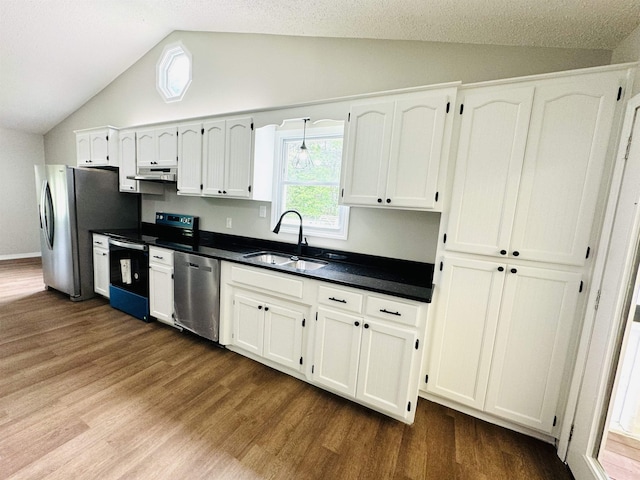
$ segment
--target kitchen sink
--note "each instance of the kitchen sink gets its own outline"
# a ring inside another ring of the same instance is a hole
[[[262,263],[279,266],[290,267],[300,270],[305,270],[309,271],[318,269],[326,266],[327,262],[306,259],[295,256],[291,256],[279,253],[261,251],[245,255],[244,258],[251,259]]]

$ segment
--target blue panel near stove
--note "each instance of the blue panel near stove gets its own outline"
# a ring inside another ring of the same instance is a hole
[[[148,298],[136,294],[111,285],[110,286],[110,305],[114,308],[118,309],[146,322],[150,321],[149,304]]]

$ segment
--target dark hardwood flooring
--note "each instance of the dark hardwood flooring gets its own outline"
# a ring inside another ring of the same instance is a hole
[[[5,479],[323,479],[571,479],[566,466],[558,459],[552,446],[424,400],[419,402],[414,426],[406,425],[283,374],[199,338],[157,323],[146,324],[111,308],[102,297],[75,304],[59,293],[44,290],[38,261],[0,262],[0,478]]]

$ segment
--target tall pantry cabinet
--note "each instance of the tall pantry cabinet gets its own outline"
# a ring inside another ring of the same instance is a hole
[[[609,142],[619,116],[628,69],[608,67],[584,73],[549,75],[542,78],[463,88],[459,91],[452,154],[455,163],[447,203],[443,209],[435,291],[430,323],[431,341],[422,387],[425,392],[552,435],[561,411],[563,381],[573,361],[572,336],[579,333],[576,325],[581,297],[590,274],[598,202],[604,201],[610,171]]]

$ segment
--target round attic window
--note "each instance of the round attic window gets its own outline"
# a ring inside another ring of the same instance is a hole
[[[157,86],[158,90],[166,102],[180,101],[186,92],[191,82],[191,54],[185,47],[180,44],[173,44],[166,46],[157,64]]]

